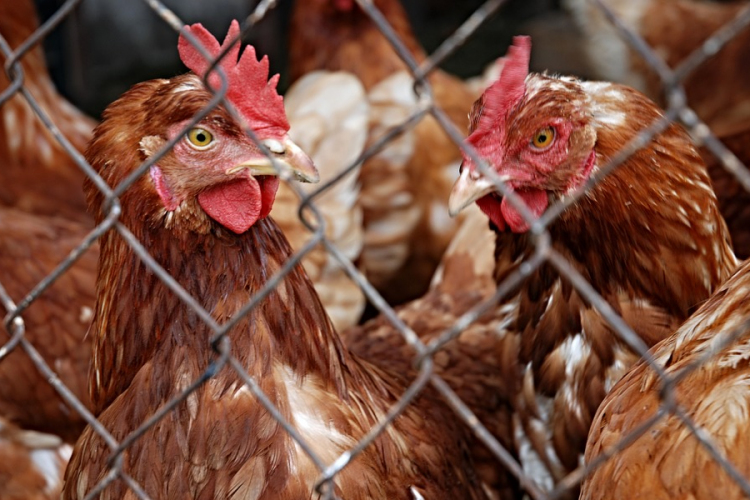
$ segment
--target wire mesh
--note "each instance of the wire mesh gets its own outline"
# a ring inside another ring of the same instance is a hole
[[[413,75],[418,107],[407,119],[370,145],[355,162],[310,193],[291,185],[300,199],[298,215],[313,235],[309,241],[292,256],[237,315],[221,325],[148,252],[141,242],[118,220],[121,214],[119,196],[184,137],[184,133],[219,105],[225,106],[238,122],[245,123],[226,98],[226,79],[210,104],[192,120],[184,132],[167,143],[118,186],[108,186],[56,126],[28,89],[19,61],[75,8],[79,0],[69,0],[24,43],[13,50],[2,36],[0,43],[10,84],[0,95],[0,106],[20,94],[53,137],[106,198],[107,217],[47,276],[16,304],[3,286],[4,278],[0,275],[0,298],[7,313],[3,324],[10,337],[0,349],[0,363],[14,350],[23,350],[68,405],[85,419],[111,450],[109,473],[85,498],[95,498],[113,481],[123,480],[138,499],[150,498],[139,483],[123,471],[123,453],[159,421],[222,369],[232,369],[257,399],[309,457],[320,473],[316,487],[322,498],[335,498],[334,479],[361,451],[372,444],[428,385],[432,386],[497,459],[497,468],[503,468],[515,477],[528,496],[536,500],[560,498],[576,487],[588,474],[629,444],[667,414],[675,414],[738,484],[746,496],[750,496],[750,482],[715,447],[710,436],[699,428],[674,398],[676,378],[667,377],[645,343],[597,291],[551,244],[550,226],[570,207],[614,170],[674,122],[681,122],[699,142],[706,146],[746,190],[750,191],[750,172],[731,151],[727,149],[690,107],[683,86],[685,79],[750,24],[750,8],[745,8],[672,70],[652,47],[602,0],[590,0],[612,24],[624,41],[645,60],[661,81],[668,106],[662,118],[643,127],[642,131],[574,194],[549,207],[540,219],[535,219],[527,207],[470,146],[463,143],[463,136],[436,102],[428,76],[494,13],[502,10],[505,0],[488,0],[429,56],[420,65],[380,10],[371,0],[355,0],[387,39]],[[657,413],[612,450],[568,475],[548,492],[519,464],[516,453],[505,448],[435,370],[434,358],[441,348],[459,336],[463,330],[494,308],[537,269],[544,264],[552,266],[606,320],[622,341],[641,357],[662,380],[662,405]],[[326,235],[325,219],[316,205],[318,198],[403,133],[413,128],[429,114],[438,122],[450,139],[464,151],[527,221],[537,251],[513,273],[497,285],[496,293],[458,318],[453,326],[425,343],[340,249]],[[413,362],[419,373],[383,418],[355,445],[329,464],[324,461],[263,391],[260,384],[245,371],[227,334],[249,313],[320,243],[362,290],[371,304],[388,320],[415,352]],[[107,231],[116,231],[142,260],[186,306],[194,310],[215,335],[210,341],[215,360],[178,397],[168,402],[119,443],[64,383],[25,336],[24,312]],[[242,26],[241,39],[276,6],[276,1],[262,0]],[[177,34],[185,24],[158,0],[144,0]],[[275,159],[248,126],[245,131],[274,163]],[[210,57],[193,36],[182,31],[206,58]],[[211,67],[223,75],[217,63],[227,52],[226,48]],[[746,333],[746,326],[726,342]],[[276,165],[282,178],[290,176]]]

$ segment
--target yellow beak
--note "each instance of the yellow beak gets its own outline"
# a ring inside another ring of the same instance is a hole
[[[454,185],[450,194],[448,205],[449,214],[454,217],[462,210],[477,200],[484,196],[497,190],[496,184],[482,175],[481,173],[476,170],[472,172],[470,168],[463,168],[461,173],[458,179]],[[509,180],[501,176],[500,180],[504,181]]]
[[[273,176],[284,175],[285,171],[292,177],[301,182],[316,183],[320,180],[319,174],[310,157],[286,136],[283,141],[264,141],[273,156],[273,161],[267,156],[260,157],[237,165],[228,170],[227,174],[232,174],[247,168],[253,176],[269,175]]]

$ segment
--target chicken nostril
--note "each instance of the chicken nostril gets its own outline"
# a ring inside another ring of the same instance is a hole
[[[267,140],[263,141],[263,145],[269,149],[269,151],[275,154],[282,154],[286,152],[286,149],[282,143],[276,140],[272,139]]]

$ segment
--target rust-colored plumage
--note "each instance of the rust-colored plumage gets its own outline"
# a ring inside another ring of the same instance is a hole
[[[238,232],[228,208],[244,212],[252,201],[240,197],[217,207],[201,192],[259,188],[263,210],[274,181],[266,159],[223,108],[217,108],[196,126],[213,138],[203,150],[192,147],[190,133],[121,196],[122,221],[153,256],[220,324],[234,317],[290,257],[291,249],[273,220],[261,217],[245,232]],[[377,423],[403,392],[413,373],[387,372],[353,355],[342,345],[301,266],[296,266],[280,283],[227,333],[229,349],[238,366],[254,379],[325,464],[330,464]],[[182,498],[293,499],[315,497],[313,490],[320,470],[260,404],[230,366],[224,366],[124,451],[123,468],[153,499]],[[116,232],[103,236],[93,334],[95,341],[91,389],[100,420],[120,441],[205,372],[216,355],[209,344],[213,331],[151,272]],[[346,498],[485,498],[473,471],[462,429],[436,395],[426,391],[335,478],[336,494]],[[110,186],[120,182],[212,99],[194,74],[138,84],[108,108],[86,155]],[[66,474],[63,499],[82,498],[107,474],[108,448],[90,427],[78,442]],[[294,155],[277,155],[298,176],[313,179],[314,167],[298,150]],[[103,197],[88,183],[88,199],[98,221],[104,216]],[[103,489],[101,499],[122,498],[128,488],[119,479]],[[275,139],[294,152],[293,144],[284,136]],[[268,142],[267,130],[255,129],[258,139]]]
[[[745,27],[724,46],[686,76],[684,81],[687,103],[710,128],[713,132],[746,166],[750,166],[750,89],[746,83],[750,74],[750,29]],[[646,0],[635,2],[628,0],[606,0],[606,4],[628,25],[637,31],[667,64],[674,69],[719,29],[737,16],[749,4],[743,1],[711,2],[699,0]],[[631,85],[660,103],[664,103],[663,84],[644,59],[625,42],[594,3],[582,0],[565,0],[589,39],[586,45],[589,58],[599,77]],[[709,174],[719,201],[719,207],[728,225],[738,257],[743,258],[750,256],[750,195],[724,167],[707,148],[702,148],[701,153],[708,165]]]
[[[59,216],[90,223],[81,188],[85,176],[37,116],[21,93],[17,92],[0,107],[0,157],[3,161],[0,173],[0,204],[15,207],[30,213]],[[57,93],[49,76],[41,47],[37,45],[25,54],[20,61],[23,72],[23,85],[77,151],[83,151],[91,135],[95,122],[80,112]],[[0,32],[11,48],[16,49],[32,35],[38,24],[33,2],[29,0],[14,2],[5,0],[0,2]],[[0,93],[9,87],[9,82],[4,70],[0,75]],[[5,64],[6,58],[0,53],[0,63]]]
[[[461,221],[448,218],[444,202],[455,179],[460,156],[459,150],[432,116],[427,116],[412,130],[408,130],[363,165],[359,178],[361,187],[358,203],[363,209],[364,244],[359,263],[368,280],[393,304],[423,295],[442,255]],[[290,28],[290,73],[293,80],[317,69],[349,71],[360,79],[367,90],[371,108],[369,144],[373,144],[385,133],[419,111],[419,104],[413,90],[414,81],[403,62],[385,37],[356,2],[329,0],[296,0]],[[428,77],[436,104],[443,110],[461,132],[468,128],[467,114],[478,94],[470,85],[438,69]],[[409,51],[418,62],[425,60],[425,53],[412,32],[406,13],[398,0],[376,0],[374,5],[394,28]]]
[[[88,251],[20,315],[24,321],[25,337],[41,354],[50,367],[57,373],[61,380],[84,404],[88,405],[87,373],[90,356],[90,341],[86,334],[92,319],[95,300],[94,284],[98,251],[94,248]],[[0,226],[3,236],[0,240],[0,258],[1,280],[7,292],[18,303],[74,249],[86,237],[87,229],[79,224],[59,217],[33,215],[9,208],[0,208]],[[69,442],[75,442],[85,423],[79,414],[68,406],[42,375],[22,347],[18,346],[0,361],[0,415],[25,428],[58,434]]]
[[[652,355],[667,377],[680,377],[674,388],[674,402],[713,445],[747,481],[750,476],[750,466],[746,452],[750,437],[747,419],[750,396],[748,389],[748,334],[750,327],[750,262],[747,262],[687,321],[675,333],[653,348]],[[665,414],[635,441],[609,458],[584,481],[581,498],[586,500],[646,497],[657,499],[738,499],[747,497],[738,484],[715,459],[682,420],[665,408]],[[590,462],[619,443],[663,408],[661,378],[644,362],[640,362],[617,384],[604,400],[595,417],[586,449],[586,461]]]
[[[437,368],[501,442],[519,459],[525,472],[544,489],[550,489],[579,465],[594,412],[610,388],[639,357],[614,332],[602,315],[550,264],[543,264],[486,315],[437,353]],[[707,299],[737,265],[703,162],[683,129],[673,124],[599,183],[549,225],[552,248],[564,257],[649,346],[666,337]],[[472,126],[479,127],[485,110],[501,108],[484,139],[475,141],[479,153],[522,199],[542,206],[551,205],[573,192],[602,167],[643,128],[658,119],[663,113],[643,95],[622,85],[532,74],[507,87],[522,90],[493,97],[486,94],[473,107]],[[451,210],[458,210],[476,200],[496,230],[494,279],[499,285],[535,253],[534,239],[517,212],[467,158],[451,198]],[[427,342],[456,322],[452,311],[444,307],[434,314],[435,302],[430,295],[400,311],[403,319]],[[481,450],[480,465],[503,498],[514,498],[512,481]],[[470,282],[451,289],[441,301],[457,305],[472,293]],[[399,336],[391,329],[389,334],[379,322],[361,330],[397,345]],[[473,267],[480,298],[487,297],[486,266]],[[481,251],[481,227],[461,235]],[[460,380],[467,364],[472,380],[495,380],[484,386]],[[386,350],[365,338],[358,341],[358,350]],[[549,143],[534,150],[540,131]],[[516,51],[511,58],[528,57],[528,51]],[[511,99],[500,106],[489,98]],[[461,275],[472,276],[467,262]],[[483,136],[482,131],[473,130],[472,138]],[[456,313],[467,309],[453,306]]]
[[[17,304],[76,247],[93,225],[91,217],[86,213],[82,189],[83,173],[39,119],[21,93],[16,91],[0,108],[0,275],[0,281]],[[90,345],[85,335],[93,315],[97,251],[95,247],[84,254],[76,264],[23,311],[24,338],[34,346],[67,387],[85,404],[88,400],[86,386]],[[66,404],[37,369],[20,345],[0,360],[0,416],[23,428],[58,434],[68,442],[74,442],[84,425],[82,418]],[[34,47],[21,58],[23,87],[38,103],[74,147],[82,151],[91,135],[93,121],[76,110],[56,92],[48,74],[41,47]],[[17,48],[39,27],[32,1],[0,1],[0,33],[13,49]],[[3,71],[0,77],[0,91],[7,90],[9,83]],[[0,329],[3,345],[9,336],[3,325]]]
[[[407,70],[406,64],[402,61],[386,38],[355,1],[319,0],[295,0],[291,23],[289,46],[289,63],[290,79],[294,81],[315,70],[348,71],[357,76],[368,90],[396,72]],[[391,25],[408,50],[419,63],[425,59],[425,53],[414,35],[403,7],[398,0],[378,0],[373,3]]]
[[[22,430],[0,416],[0,497],[4,500],[59,500],[64,470],[72,448],[69,444],[63,443],[59,437],[34,431]]]

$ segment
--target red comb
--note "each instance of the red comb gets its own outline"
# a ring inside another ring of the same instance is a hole
[[[528,74],[531,48],[531,38],[527,36],[516,36],[504,59],[504,65],[498,80],[485,90],[483,97],[484,107],[475,131],[466,140],[475,146],[478,139],[497,127],[501,123],[506,113],[518,103],[525,93],[525,79]]]
[[[226,97],[254,131],[264,131],[264,136],[282,136],[287,133],[290,127],[286,116],[282,98],[275,89],[279,78],[278,74],[268,80],[269,64],[267,56],[258,61],[253,47],[248,45],[240,57],[240,44],[239,39],[228,51],[218,65],[226,74],[228,85]],[[222,46],[200,23],[185,27],[184,31],[193,35],[211,57],[215,58],[231,43],[238,37],[240,31],[238,22],[233,20]],[[181,34],[177,45],[182,62],[197,75],[204,77],[212,62],[204,57],[198,49],[191,44],[185,36]],[[207,81],[216,92],[221,88],[221,79],[217,71],[212,71]]]

